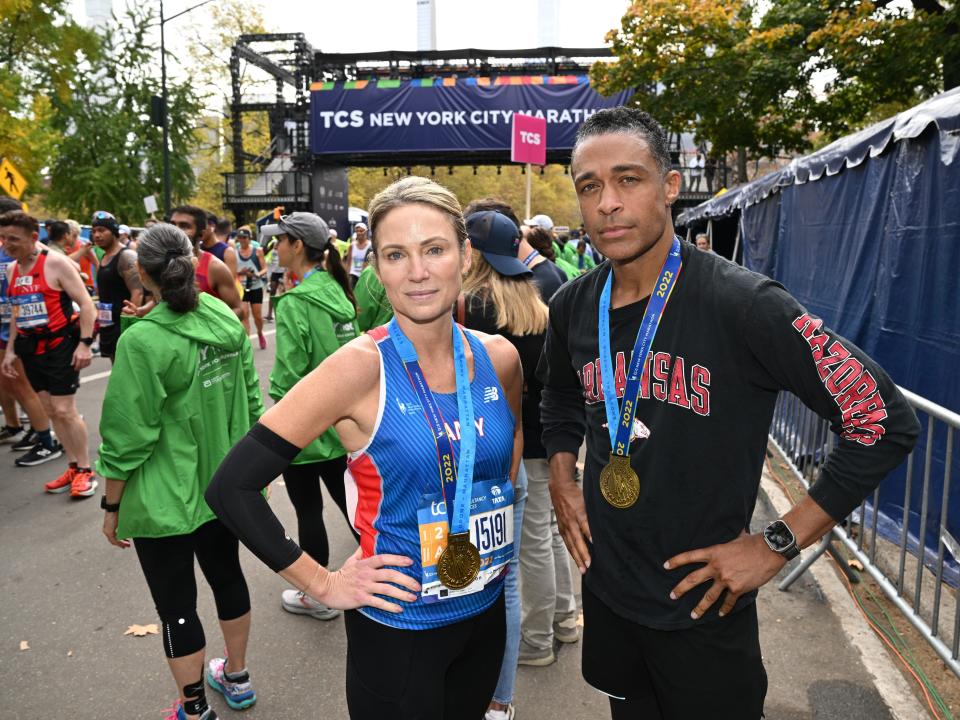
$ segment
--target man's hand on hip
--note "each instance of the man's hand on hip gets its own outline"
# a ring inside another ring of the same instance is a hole
[[[740,596],[763,585],[776,575],[786,562],[784,558],[770,549],[761,535],[752,535],[745,532],[733,541],[679,554],[669,559],[663,566],[669,570],[693,563],[701,563],[705,565],[689,573],[671,592],[671,598],[677,600],[694,588],[708,581],[713,581],[700,601],[691,614],[691,618],[698,619],[726,593],[719,614],[723,616],[731,611]]]
[[[553,505],[557,516],[558,528],[568,550],[579,568],[581,574],[585,574],[591,563],[588,542],[592,544],[592,537],[589,527],[582,490],[577,486],[574,476],[576,457],[570,453],[558,453],[550,458],[550,477],[549,488]]]

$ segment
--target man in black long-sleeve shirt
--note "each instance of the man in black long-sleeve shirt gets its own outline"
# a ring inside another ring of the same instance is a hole
[[[680,175],[672,170],[663,130],[646,112],[621,107],[596,113],[582,125],[572,157],[572,173],[587,231],[609,261],[563,287],[552,300],[546,344],[538,372],[545,385],[540,411],[551,474],[551,492],[564,540],[584,576],[583,674],[588,683],[611,696],[612,717],[676,720],[698,717],[756,720],[762,713],[767,679],[761,662],[754,600],[757,588],[770,580],[799,549],[813,543],[857,506],[912,449],[919,427],[913,411],[885,373],[856,346],[826,329],[777,283],[677,240],[682,264],[646,360],[629,441],[629,466],[639,478],[639,497],[629,507],[616,507],[602,495],[598,479],[611,454],[603,385],[616,388],[618,414],[641,321],[675,240],[669,207],[679,193]],[[791,390],[822,417],[829,418],[840,439],[807,497],[764,533],[750,534],[772,412],[779,390]],[[613,381],[602,381],[598,329],[600,294],[612,270],[609,321]],[[576,455],[585,435],[588,448],[582,493],[574,481]]]

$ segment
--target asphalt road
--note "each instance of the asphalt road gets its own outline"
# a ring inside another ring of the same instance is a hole
[[[102,519],[98,497],[82,500],[43,493],[42,484],[62,472],[61,460],[28,470],[13,466],[14,455],[0,445],[0,658],[1,718],[10,720],[67,717],[76,720],[160,718],[177,694],[166,665],[159,636],[123,636],[129,625],[158,622],[134,552],[110,546],[99,531]],[[768,585],[760,594],[761,639],[769,677],[767,720],[830,718],[881,720],[892,717],[818,587],[808,574],[785,594]],[[285,613],[279,605],[284,582],[241,548],[254,611],[248,662],[259,703],[243,714],[250,719],[347,718],[343,689],[346,643],[341,618],[327,623]],[[520,668],[515,701],[518,720],[609,718],[606,700],[582,681],[579,671],[579,645],[561,647],[557,664],[547,668]],[[77,403],[89,426],[91,452],[97,448],[101,401],[108,381],[109,363],[99,358],[85,372]],[[329,502],[324,514],[331,540],[332,564],[340,563],[356,548],[341,516]],[[222,644],[211,594],[200,573],[199,614],[204,621],[209,654],[221,652]],[[286,492],[275,484],[270,503],[293,535],[296,526]],[[266,351],[254,350],[264,389],[273,357],[273,335]],[[767,522],[774,512],[764,499],[753,524],[756,528]],[[222,718],[237,717],[215,693],[211,701]]]

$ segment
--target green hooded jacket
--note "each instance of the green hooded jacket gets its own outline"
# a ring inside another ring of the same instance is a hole
[[[118,518],[118,537],[164,537],[189,533],[216,517],[204,500],[204,492],[225,455],[248,431],[263,412],[263,401],[250,343],[240,322],[226,304],[202,292],[195,312],[177,313],[162,302],[141,320],[129,326],[121,336],[103,404],[100,429],[102,439],[96,469],[102,477],[126,482]]]
[[[298,382],[330,355],[358,335],[355,309],[336,280],[322,269],[311,273],[298,285],[274,300],[276,327],[276,353],[275,364],[270,374],[269,396],[278,402]],[[334,430],[330,428],[313,442],[303,449],[292,464],[303,464],[324,461],[343,456],[346,452]]]
[[[380,282],[372,266],[368,266],[362,272],[354,289],[355,296],[359,307],[358,324],[360,332],[365,332],[373,328],[386,324],[393,316],[393,309],[386,295],[386,291]]]

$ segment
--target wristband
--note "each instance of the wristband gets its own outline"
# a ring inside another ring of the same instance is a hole
[[[108,503],[105,495],[101,497],[100,507],[107,512],[112,513],[117,513],[120,508],[120,503],[112,504]]]

